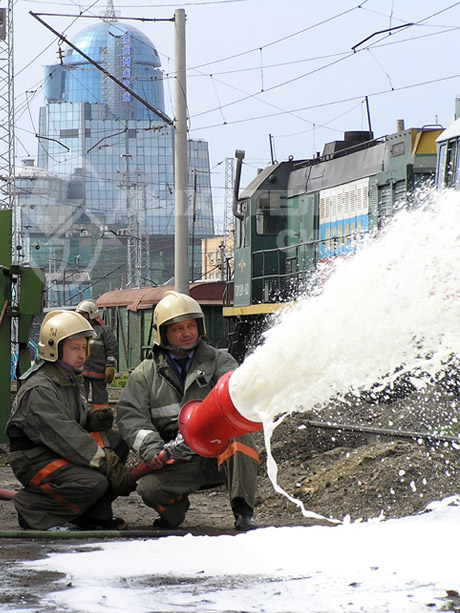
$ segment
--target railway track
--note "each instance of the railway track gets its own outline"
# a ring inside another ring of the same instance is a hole
[[[315,428],[321,429],[355,433],[368,435],[368,436],[389,438],[396,439],[405,439],[422,440],[432,442],[448,443],[454,446],[457,444],[460,450],[460,436],[447,435],[425,432],[397,430],[363,425],[359,425],[336,423],[311,420],[305,420],[305,425]]]

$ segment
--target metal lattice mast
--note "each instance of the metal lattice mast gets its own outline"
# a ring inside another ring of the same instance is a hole
[[[115,12],[114,7],[113,0],[107,0],[107,3],[104,15],[103,16],[103,20],[108,22],[113,21],[117,21],[117,16]]]
[[[224,244],[226,247],[227,238],[229,231],[229,226],[231,225],[233,218],[232,210],[233,198],[234,172],[234,158],[225,158],[225,175],[224,198],[224,229],[223,227]]]
[[[140,258],[139,279],[140,286],[145,285],[144,279],[142,277],[142,271],[146,277],[150,277],[150,246],[148,230],[147,207],[146,188],[147,184],[144,182],[141,186],[141,191],[139,192],[140,202],[140,209],[138,212],[138,218],[139,228],[138,232],[139,240],[139,254]]]
[[[2,181],[0,185],[0,209],[8,208],[13,210],[13,230],[16,231],[16,225],[14,201],[15,148],[14,135],[14,112],[13,67],[13,0],[8,0],[8,8],[0,8],[0,132],[0,177]],[[15,249],[17,240],[13,240],[13,252]]]
[[[146,204],[146,182],[141,180],[142,171],[136,170],[136,178],[131,182],[134,189],[133,197],[131,201],[131,208],[128,220],[128,257],[131,263],[128,262],[128,270],[131,270],[131,285],[135,287],[142,287],[143,283],[143,277],[150,274],[150,260],[149,245],[148,228]]]
[[[125,170],[122,174],[122,179],[117,185],[125,190],[125,213],[127,224],[123,234],[127,236],[127,287],[142,287],[142,272],[150,273],[150,255],[146,203],[146,183],[142,178],[140,170],[130,171],[130,160],[132,155],[126,152],[120,156],[125,159]],[[128,143],[125,149],[128,150]]]
[[[234,240],[230,240],[230,234],[232,230],[233,218],[233,193],[235,177],[235,158],[225,158],[225,175],[224,198],[224,215],[223,240],[220,254],[221,262],[221,279],[224,280],[227,275],[231,275],[231,269],[228,268],[228,264],[231,260],[234,246]]]

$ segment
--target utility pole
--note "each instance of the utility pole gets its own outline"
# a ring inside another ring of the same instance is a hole
[[[174,150],[175,202],[174,282],[176,291],[189,295],[189,231],[188,208],[188,160],[186,72],[185,35],[185,9],[176,9],[174,15],[175,41],[175,91]]]

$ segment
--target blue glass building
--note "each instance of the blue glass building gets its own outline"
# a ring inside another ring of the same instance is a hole
[[[135,247],[148,245],[149,255],[142,260],[143,284],[164,282],[173,275],[174,207],[174,136],[165,111],[163,81],[160,59],[153,43],[137,28],[112,19],[100,21],[83,30],[71,42],[83,55],[71,47],[66,50],[60,63],[45,67],[45,105],[40,109],[39,128],[38,167],[67,183],[66,195],[61,202],[71,212],[57,230],[54,222],[52,237],[53,249],[65,249],[70,262],[79,257],[79,265],[88,271],[94,283],[95,297],[110,288],[123,287],[126,283],[127,236]],[[189,226],[196,243],[194,259],[197,264],[202,260],[199,251],[200,238],[214,236],[214,228],[208,147],[204,140],[188,140],[189,175]],[[29,226],[32,246],[39,218],[42,228],[47,215],[51,223],[55,209],[52,199],[47,210],[45,203],[31,211],[26,205],[22,213]],[[42,250],[29,250],[35,264],[46,257],[42,246]],[[146,105],[107,76],[112,75],[148,104]],[[85,55],[98,64],[102,70],[86,59]]]

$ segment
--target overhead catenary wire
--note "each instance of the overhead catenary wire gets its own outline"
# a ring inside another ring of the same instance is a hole
[[[302,111],[315,109],[353,101],[362,100],[367,95],[368,98],[384,95],[393,92],[403,91],[411,89],[460,78],[460,73],[455,73],[457,74],[430,80],[388,89],[381,90],[364,95],[362,94],[332,101],[326,101],[324,102],[297,108],[286,111],[282,111],[275,113],[227,121],[226,125],[230,125],[269,118],[288,113],[296,113]],[[211,125],[200,126],[193,129],[200,130],[222,127],[223,124],[209,124]]]

